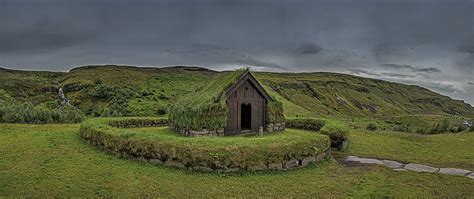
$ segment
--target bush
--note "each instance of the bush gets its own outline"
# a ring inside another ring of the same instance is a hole
[[[314,157],[324,153],[330,146],[329,138],[315,133],[305,132],[297,132],[293,133],[287,132],[262,136],[252,137],[235,136],[229,137],[214,137],[210,136],[200,137],[184,137],[164,129],[153,134],[143,134],[132,129],[116,128],[112,126],[127,127],[132,126],[134,127],[162,125],[165,120],[161,118],[93,118],[82,123],[80,129],[80,136],[93,144],[100,146],[113,153],[130,157],[134,157],[152,162],[168,162],[179,163],[188,168],[205,167],[215,170],[224,170],[237,168],[241,170],[252,170],[253,166],[266,165],[270,163],[277,163],[281,164],[287,161],[301,160],[310,157]]]
[[[449,120],[446,118],[445,117],[441,123],[437,123],[433,129],[430,131],[433,133],[441,133],[448,132],[449,128]]]
[[[409,132],[410,130],[409,126],[406,124],[401,124],[403,125],[398,125],[394,127],[394,131],[405,132]]]
[[[328,135],[331,141],[331,146],[332,148],[336,148],[339,150],[344,150],[346,145],[349,140],[349,131],[345,128],[341,126],[331,125],[326,125],[320,130],[321,134]]]
[[[72,108],[66,108],[62,110],[56,109],[50,109],[42,107],[36,107],[29,103],[24,103],[22,104],[12,104],[4,105],[0,106],[0,122],[13,123],[31,123],[35,124],[54,123],[76,123],[81,122],[84,118],[84,114],[80,111],[76,109]]]
[[[474,124],[472,124],[469,129],[470,132],[474,132]]]
[[[320,131],[323,126],[325,125],[325,121],[324,120],[314,119],[287,119],[285,122],[285,126],[289,128],[301,129],[305,130],[314,131]]]
[[[378,130],[378,127],[376,123],[369,123],[366,128],[366,129],[370,131],[374,131]]]

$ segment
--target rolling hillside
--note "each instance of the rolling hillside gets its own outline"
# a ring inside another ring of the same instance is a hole
[[[67,73],[57,72],[43,72],[0,69],[0,99],[6,103],[31,102],[36,105],[51,108],[57,107],[60,103],[58,92],[59,88],[63,88],[66,96],[74,106],[91,116],[111,116],[126,115],[143,116],[162,115],[166,114],[169,104],[184,95],[191,92],[198,86],[204,83],[218,72],[202,68],[194,67],[141,68],[137,67],[107,65],[109,66],[88,66],[76,68]],[[254,72],[255,76],[271,94],[284,102],[286,117],[380,117],[422,114],[470,116],[474,115],[474,107],[462,101],[452,99],[418,86],[406,85],[342,74],[321,72],[313,73],[278,73]]]

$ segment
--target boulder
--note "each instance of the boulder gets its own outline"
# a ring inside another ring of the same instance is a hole
[[[440,168],[439,173],[451,175],[459,175],[464,176],[472,172],[468,170],[467,170],[452,168]]]
[[[412,171],[418,172],[422,172],[435,173],[439,171],[439,168],[437,168],[429,166],[418,164],[408,164],[403,168]]]

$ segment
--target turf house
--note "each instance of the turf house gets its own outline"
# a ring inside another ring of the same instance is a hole
[[[220,136],[244,133],[257,133],[280,131],[285,128],[282,103],[271,97],[254,77],[249,70],[232,71],[222,72],[210,78],[208,82],[198,88],[187,96],[184,97],[171,106],[169,118],[170,128],[176,132],[188,136],[192,136],[215,135]]]

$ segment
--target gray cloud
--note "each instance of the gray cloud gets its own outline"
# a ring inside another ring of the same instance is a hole
[[[332,1],[322,0],[224,1],[206,0],[198,1],[184,0],[136,1],[120,0],[111,1],[105,0],[57,0],[31,1],[0,0],[0,65],[11,68],[66,71],[75,66],[106,63],[151,66],[176,65],[199,65],[219,69],[224,69],[239,65],[249,65],[276,71],[348,71],[352,74],[370,76],[401,82],[412,79],[414,84],[425,86],[456,98],[468,99],[473,104],[474,92],[464,87],[474,74],[474,18],[474,0],[445,1],[441,0],[384,1],[368,0],[352,1],[346,0]],[[435,81],[443,81],[439,86]]]
[[[468,85],[473,85],[474,87],[474,82],[467,82]]]
[[[294,51],[298,54],[306,55],[307,54],[316,54],[320,52],[320,51],[324,49],[322,48],[318,45],[313,43],[306,43],[301,45]]]
[[[382,64],[381,66],[387,67],[395,69],[408,69],[412,71],[413,72],[430,73],[437,73],[441,72],[441,70],[437,68],[433,67],[425,67],[427,68],[419,67],[415,67],[410,65],[404,64]]]
[[[391,77],[402,78],[414,78],[417,76],[411,75],[402,74],[394,73],[382,73],[383,76]]]

